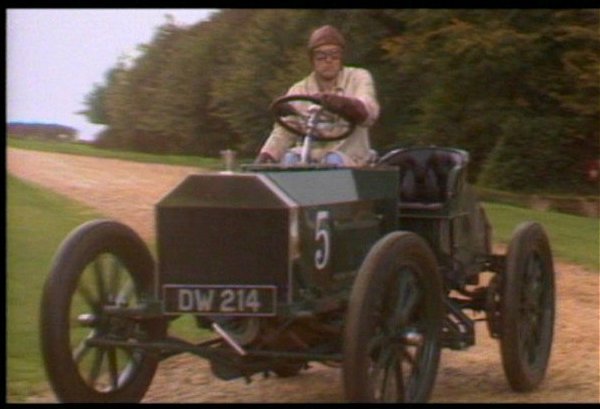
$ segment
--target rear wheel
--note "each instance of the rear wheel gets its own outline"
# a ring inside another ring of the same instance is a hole
[[[416,234],[407,232],[394,232],[384,237],[371,249],[359,271],[351,293],[344,337],[344,348],[342,369],[345,394],[347,401],[370,402],[426,402],[433,388],[440,357],[440,335],[444,310],[442,287],[435,257],[427,243]]]
[[[500,304],[501,332],[500,345],[504,371],[511,388],[517,391],[529,391],[537,387],[545,375],[552,345],[555,308],[555,286],[552,253],[547,236],[541,225],[531,222],[526,222],[517,227],[513,234],[507,253],[505,274],[501,291]]]
[[[148,388],[156,370],[159,358],[139,349],[93,346],[88,343],[98,338],[125,341],[134,339],[155,340],[164,336],[166,329],[165,320],[141,321],[137,322],[126,318],[107,315],[103,308],[107,306],[136,307],[144,299],[152,296],[154,262],[146,246],[136,233],[125,225],[113,221],[99,220],[82,225],[65,239],[56,257],[43,291],[40,315],[42,355],[49,381],[60,401],[67,402],[139,402]]]

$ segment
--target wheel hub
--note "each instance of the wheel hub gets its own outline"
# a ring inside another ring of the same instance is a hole
[[[408,329],[402,334],[401,339],[403,343],[403,344],[411,346],[419,346],[423,344],[424,338],[422,334],[418,332],[414,329]]]
[[[100,320],[98,319],[96,315],[92,314],[81,314],[77,317],[77,321],[81,326],[86,327],[94,327],[98,324]]]

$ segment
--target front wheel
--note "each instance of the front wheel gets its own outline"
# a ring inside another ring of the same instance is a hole
[[[344,336],[344,347],[342,368],[345,396],[348,401],[367,402],[423,402],[428,400],[435,382],[441,349],[440,336],[444,314],[442,284],[435,257],[428,244],[418,235],[408,232],[393,232],[381,239],[370,251],[360,269],[351,292]]]
[[[105,306],[137,307],[144,298],[152,297],[154,262],[146,246],[136,233],[125,225],[110,220],[99,220],[84,224],[69,235],[61,245],[43,290],[40,314],[41,347],[43,360],[50,383],[59,400],[63,402],[139,402],[147,390],[157,368],[158,357],[138,349],[96,346],[89,343],[96,339],[109,339],[121,341],[136,339],[155,340],[165,336],[166,326],[164,320],[136,321],[127,318],[107,315],[104,310]]]
[[[547,236],[541,225],[531,222],[526,222],[517,227],[511,239],[507,253],[505,274],[502,280],[500,303],[501,329],[500,346],[504,371],[511,388],[516,391],[529,391],[537,387],[544,377],[548,363],[552,344],[555,309],[555,285],[552,253]]]

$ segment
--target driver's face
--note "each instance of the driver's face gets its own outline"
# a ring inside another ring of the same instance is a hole
[[[336,45],[328,45],[326,44],[314,49],[312,55],[312,60],[313,68],[317,76],[325,80],[330,81],[336,78],[342,67],[342,48]]]

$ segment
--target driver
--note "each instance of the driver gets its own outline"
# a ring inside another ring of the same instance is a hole
[[[307,77],[293,85],[288,91],[286,95],[299,94],[317,96],[326,109],[343,114],[357,124],[355,130],[345,139],[333,142],[317,142],[312,152],[312,160],[344,166],[361,166],[367,163],[373,156],[370,146],[368,128],[373,125],[379,115],[379,107],[372,77],[366,69],[344,66],[342,60],[345,44],[345,40],[339,31],[330,25],[325,25],[312,32],[308,44],[308,50],[313,70]],[[270,135],[260,151],[255,163],[273,163],[281,161],[287,165],[297,163],[300,159],[299,148],[290,149],[298,139],[295,135],[276,123]]]

